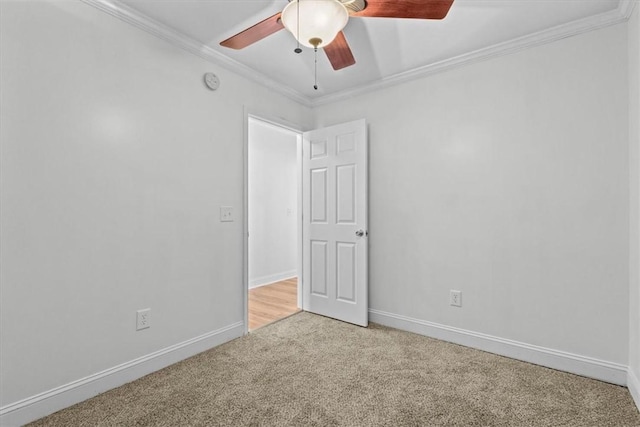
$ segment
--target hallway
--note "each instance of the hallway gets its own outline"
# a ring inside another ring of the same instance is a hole
[[[298,281],[296,277],[295,277],[249,290],[248,313],[249,311],[249,331],[251,331],[300,311],[297,305],[297,289]]]

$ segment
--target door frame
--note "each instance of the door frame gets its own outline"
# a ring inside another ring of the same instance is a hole
[[[290,122],[283,118],[276,118],[262,111],[256,111],[245,106],[243,113],[243,216],[242,223],[243,271],[242,278],[244,334],[248,334],[248,298],[249,288],[248,265],[248,251],[249,247],[248,232],[249,207],[248,192],[248,176],[249,170],[248,165],[249,143],[249,120],[253,119],[293,132],[297,134],[296,150],[297,172],[297,210],[296,214],[297,224],[297,264],[296,268],[298,277],[297,298],[298,307],[304,310],[304,302],[302,294],[302,267],[303,263],[302,252],[303,245],[302,232],[302,139],[303,127],[296,123]]]

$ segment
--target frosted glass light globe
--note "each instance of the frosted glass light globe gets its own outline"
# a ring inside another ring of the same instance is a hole
[[[329,45],[340,31],[345,27],[349,17],[347,10],[338,0],[292,0],[284,9],[281,15],[282,22],[286,29],[291,32],[294,36],[302,45],[313,48],[315,42],[319,48]],[[299,27],[298,24],[298,15],[300,19]],[[298,14],[298,6],[300,9]]]

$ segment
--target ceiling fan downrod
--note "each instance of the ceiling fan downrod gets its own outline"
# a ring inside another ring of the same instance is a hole
[[[302,50],[300,47],[299,37],[300,31],[300,12],[299,1],[301,0],[296,0],[298,4],[297,5],[297,35],[296,39],[297,43],[297,47],[293,51],[298,54],[302,52]]]

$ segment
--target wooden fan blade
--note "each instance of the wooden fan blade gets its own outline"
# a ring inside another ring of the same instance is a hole
[[[334,70],[338,70],[355,64],[355,59],[342,31],[341,31],[331,43],[323,49],[326,54],[333,67]]]
[[[281,13],[280,12],[256,24],[233,36],[221,42],[220,45],[234,49],[242,49],[278,31],[284,28],[280,18]]]
[[[443,19],[447,14],[454,0],[366,0],[367,5],[365,9],[354,13],[350,16],[365,17],[380,17],[403,18],[426,19],[432,19],[436,20]]]

